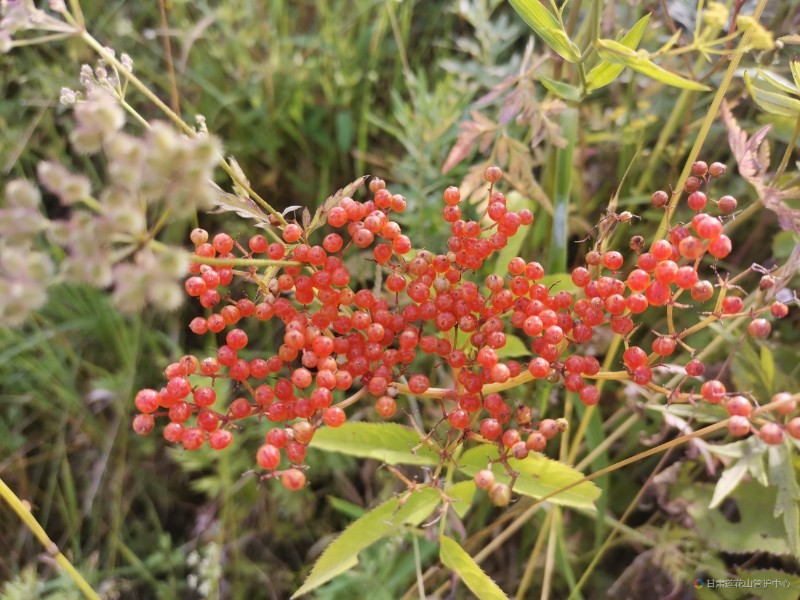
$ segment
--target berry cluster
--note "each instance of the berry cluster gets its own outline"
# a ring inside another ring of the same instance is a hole
[[[630,241],[636,264],[625,270],[623,253],[602,248],[615,226],[632,221],[631,213],[612,214],[600,224],[601,232],[585,263],[571,272],[572,291],[547,287],[543,265],[516,256],[506,264],[507,274],[494,273],[476,281],[475,272],[535,217],[529,210],[510,211],[505,196],[494,188],[503,175],[497,166],[486,169],[489,202],[482,216],[465,221],[459,189],[451,186],[444,191],[442,217],[451,230],[445,253],[416,250],[392,214],[404,212],[407,201],[376,178],[369,183],[370,199],[361,202],[347,196],[319,213],[333,231],[312,246],[308,226],[288,222],[279,233],[270,229],[249,239],[246,249],[225,232],[212,237],[199,228],[190,233],[196,248],[185,290],[211,313],[188,324],[193,333],[225,336],[214,357],[186,356],[166,369],[167,383],[161,390],[145,389],[137,393],[134,429],[143,435],[153,431],[156,416],[169,416],[163,437],[192,451],[206,443],[215,450],[230,445],[238,421],[253,416],[275,424],[256,453],[256,463],[291,490],[305,485],[305,451],[318,426],[339,427],[347,420],[346,407],[370,395],[381,418],[395,415],[399,393],[434,399],[439,404],[449,439],[459,444],[469,440],[498,446],[501,462],[544,450],[548,441],[568,426],[564,419],[536,421],[528,404],[511,402],[502,392],[535,379],[561,384],[589,407],[601,401],[597,379],[627,380],[665,394],[670,401],[724,403],[730,415],[730,432],[742,436],[751,430],[749,399],[728,392],[720,380],[704,381],[698,394],[680,391],[689,381],[702,376],[705,368],[684,339],[717,319],[745,316],[751,319],[748,330],[755,338],[769,335],[771,323],[760,315],[786,316],[785,304],[746,308],[733,282],[719,277],[716,306],[696,325],[676,332],[672,313],[688,306],[678,301],[688,291],[695,309],[714,298],[716,286],[699,275],[704,256],[721,259],[731,253],[731,241],[723,232],[723,220],[702,210],[713,204],[723,215],[736,209],[736,200],[726,195],[712,202],[700,188],[724,173],[724,165],[697,162],[686,186],[688,206],[696,212],[690,223],[670,228],[667,239],[654,240],[646,253],[640,235]],[[623,371],[603,372],[596,357],[586,350],[598,327],[607,326],[624,338]],[[275,354],[253,357],[242,321],[279,321],[284,341]],[[669,332],[652,339],[652,354],[630,342],[649,307],[666,307]],[[382,292],[353,288],[344,255],[356,253],[375,263]],[[684,381],[672,390],[653,382],[655,368],[681,348],[689,353]],[[528,337],[534,357],[525,365],[504,358],[509,326]],[[232,380],[239,396],[226,407],[217,406],[214,386],[192,386],[193,375]],[[507,504],[512,490],[487,471],[476,474],[476,482],[499,505]],[[786,426],[764,423],[759,432],[764,441],[776,444],[785,430],[797,438],[800,421],[796,417]],[[434,388],[422,370],[430,372],[432,362],[453,376],[446,388]],[[236,298],[229,288],[235,277],[256,287],[254,295]],[[652,205],[670,210],[670,197],[663,191],[652,195]],[[351,395],[335,402],[337,392]]]

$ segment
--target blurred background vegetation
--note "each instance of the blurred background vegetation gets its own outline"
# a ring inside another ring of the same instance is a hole
[[[158,2],[83,3],[89,28],[101,42],[133,56],[135,72],[166,100],[177,98],[185,119],[201,113],[248,175],[254,188],[275,206],[315,205],[361,174],[379,175],[410,201],[404,218],[417,245],[437,249],[445,239],[438,200],[446,184],[476,190],[475,176],[491,161],[501,162],[508,173],[509,203],[535,208],[537,223],[512,252],[545,262],[552,257],[551,240],[556,154],[567,146],[560,124],[566,105],[535,80],[539,72],[557,79],[561,66],[507,4],[494,0],[413,1],[363,0],[193,2],[174,0],[165,4],[176,83],[170,77]],[[122,598],[288,597],[335,534],[366,509],[395,492],[394,479],[377,464],[321,454],[313,459],[312,485],[296,495],[248,476],[259,433],[249,432],[227,453],[181,453],[157,437],[136,438],[130,430],[134,390],[161,383],[160,368],[198,345],[186,328],[194,308],[167,315],[120,316],[101,291],[66,285],[51,294],[52,301],[23,328],[0,330],[0,475],[31,507],[46,531],[101,594]],[[617,189],[619,207],[643,217],[638,233],[654,235],[660,216],[648,203],[650,192],[675,182],[712,95],[690,94],[627,72],[618,83],[598,91],[580,105],[582,125],[573,142],[565,266],[578,264],[587,247],[582,243]],[[705,469],[700,446],[677,451],[668,461],[678,466],[635,508],[630,527],[602,559],[584,590],[587,597],[603,597],[615,581],[622,591],[638,590],[644,574],[664,589],[686,587],[704,565],[732,564],[740,541],[734,534],[722,539],[688,524],[686,488],[701,497],[715,479]],[[57,101],[61,87],[77,87],[79,65],[96,58],[76,41],[0,53],[0,165],[4,177],[33,177],[36,161],[54,157],[98,178],[104,165],[71,152],[67,139],[71,116]],[[68,598],[80,596],[13,514],[0,508],[0,598]],[[800,337],[796,308],[766,344],[739,340],[741,361],[732,371],[738,389],[758,389],[763,401],[780,389],[799,389]],[[415,565],[409,534],[365,552],[358,569],[336,579],[316,594],[321,598],[397,598],[413,586]],[[609,3],[602,19],[603,36],[612,37],[653,13],[642,46],[658,48],[680,27],[690,34],[697,18],[694,2]],[[781,230],[773,213],[761,210],[749,213],[734,234],[735,252],[725,265],[735,271],[754,262],[768,265],[786,262],[798,235]],[[563,524],[553,596],[564,597],[602,542],[607,522],[575,515]],[[547,514],[541,511],[483,566],[506,590],[515,589]],[[781,156],[795,122],[758,111],[739,76],[727,96],[745,130],[771,121],[775,156]],[[634,498],[658,460],[652,458],[604,479],[601,509],[618,517]],[[642,441],[670,434],[659,414],[651,410],[629,425],[612,448],[592,462],[593,470],[640,451]],[[758,200],[735,172],[723,125],[715,121],[701,159],[728,163],[729,174],[720,185],[747,206]],[[625,388],[605,389],[602,413],[587,435],[592,448],[627,418],[634,401]],[[762,21],[775,37],[798,30],[800,18],[794,2],[771,2]],[[769,538],[748,549],[746,567],[798,573],[795,560],[770,554]],[[786,73],[788,49],[750,51],[746,61]],[[543,415],[561,416],[560,390],[526,388]],[[197,215],[205,228],[245,235],[249,224],[228,216]],[[468,534],[477,531],[501,514],[484,498],[474,507]],[[674,65],[719,79],[712,67],[721,57],[695,55]],[[180,242],[198,222],[173,222],[164,235]],[[133,93],[129,99],[147,118],[161,118],[154,108]],[[769,382],[746,367],[754,360],[773,366]],[[418,539],[424,565],[435,559],[435,543]],[[585,11],[574,1],[572,26],[580,36]],[[740,513],[758,501],[751,487],[740,501]],[[466,122],[478,125],[479,135],[466,144]],[[642,573],[630,568],[641,553],[648,557]],[[712,369],[727,359],[721,351],[708,359]],[[627,237],[619,234],[612,243],[625,249]]]

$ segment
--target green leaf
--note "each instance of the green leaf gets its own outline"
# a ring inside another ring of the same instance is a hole
[[[577,294],[580,288],[579,288],[572,282],[571,275],[567,273],[555,273],[546,275],[540,280],[537,282],[551,289],[551,294],[561,291],[567,291],[573,294]]]
[[[793,87],[789,81],[775,74],[763,69],[756,69],[760,79],[758,83],[764,83],[766,88],[774,88],[766,91],[772,91],[776,93],[783,93],[795,95],[799,94],[800,92],[796,87]]]
[[[796,557],[800,557],[800,487],[797,482],[793,461],[793,453],[787,443],[777,446],[770,446],[768,450],[768,465],[770,483],[777,487],[778,491],[773,514],[776,518],[782,515],[787,534],[787,540],[790,550]]]
[[[423,521],[439,503],[441,499],[441,495],[430,487],[411,494],[403,503],[396,498],[381,504],[351,524],[330,544],[318,559],[304,583],[291,597],[295,598],[307,593],[352,568],[358,564],[358,554],[376,541],[397,531],[399,526],[405,524],[416,526]]]
[[[355,519],[359,518],[364,515],[367,511],[362,507],[343,499],[329,495],[326,497],[332,508],[338,512],[350,518]]]
[[[712,497],[712,484],[679,482],[673,488],[675,494],[672,498],[678,498],[690,517],[698,534],[711,548],[726,552],[739,553],[764,552],[776,555],[786,554],[789,550],[785,526],[781,520],[774,517],[768,507],[776,505],[776,488],[763,486],[755,482],[742,482],[730,496],[738,511],[740,518],[734,522],[719,509],[710,509],[709,504]]]
[[[466,551],[464,551],[458,543],[449,537],[442,535],[440,539],[440,559],[445,566],[455,572],[464,582],[476,598],[484,600],[507,599],[507,597],[499,587],[479,566]]]
[[[556,17],[550,12],[537,0],[509,0],[512,6],[526,22],[556,53],[569,62],[575,63],[579,61],[581,53],[579,48],[571,41]]]
[[[557,81],[539,74],[538,79],[543,86],[557,96],[565,100],[572,101],[579,101],[582,96],[580,90],[576,87],[566,83]]]
[[[764,467],[764,458],[766,447],[756,436],[752,436],[741,442],[736,442],[737,448],[740,452],[738,460],[725,469],[716,485],[708,508],[715,508],[738,487],[745,475],[749,473],[753,478],[765,486],[769,484]],[[718,449],[721,446],[713,446]]]
[[[794,59],[790,61],[790,68],[793,78],[795,86],[800,90],[800,60]]]
[[[455,501],[450,505],[460,518],[464,517],[471,507],[476,488],[475,484],[473,480],[467,480],[455,484],[446,489],[446,494]]]
[[[624,65],[617,64],[613,64],[607,61],[602,61],[589,72],[586,79],[587,83],[587,90],[592,91],[601,88],[611,83],[621,74],[624,69]],[[622,45],[633,50],[637,48],[643,36],[650,18],[649,12],[637,22],[634,26],[620,41]]]
[[[638,53],[618,42],[607,39],[600,39],[595,42],[600,57],[610,63],[626,66],[646,76],[671,86],[696,91],[708,91],[709,87],[666,70],[657,65],[645,56]]]
[[[775,362],[771,351],[766,345],[762,345],[760,349],[760,359],[762,376],[764,380],[766,388],[769,390],[775,389],[774,381],[775,379]]]
[[[514,492],[535,498],[541,498],[582,479],[584,475],[570,466],[550,459],[538,453],[532,453],[525,460],[509,459],[508,463],[512,469],[520,474],[514,486]],[[595,508],[593,503],[600,495],[601,491],[593,482],[585,481],[548,499],[551,503],[579,508]],[[498,449],[494,446],[482,445],[466,451],[458,460],[458,466],[463,472],[471,477],[478,471],[487,467],[487,462],[498,459]],[[510,478],[501,464],[493,463],[492,469],[498,482],[509,484]]]
[[[412,454],[412,449],[420,444],[420,438],[414,430],[395,423],[369,423],[355,422],[345,424],[338,428],[328,427],[320,428],[315,434],[309,447],[360,457],[376,459],[388,464],[437,465],[440,457],[425,445]]]
[[[503,359],[530,355],[531,351],[520,338],[512,334],[506,334],[506,345],[497,349],[497,356]]]
[[[765,90],[763,82],[753,82],[746,71],[744,74],[744,80],[753,99],[762,110],[771,114],[796,118],[800,115],[800,101],[781,94]]]

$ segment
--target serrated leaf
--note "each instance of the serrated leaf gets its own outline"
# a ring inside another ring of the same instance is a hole
[[[787,443],[770,447],[768,451],[768,466],[770,483],[777,488],[777,496],[773,514],[776,518],[782,516],[787,535],[787,539],[790,550],[796,557],[800,556],[800,487],[797,482],[792,456]]]
[[[338,512],[350,518],[355,519],[362,517],[367,511],[366,509],[351,502],[334,496],[328,495],[326,497],[332,508]]]
[[[778,569],[737,569],[736,575],[739,580],[745,580],[754,581],[756,580],[772,582],[769,588],[769,600],[797,600],[797,589],[800,588],[800,575],[785,572]],[[740,597],[737,595],[731,597]]]
[[[752,477],[762,485],[767,486],[768,482],[764,466],[765,445],[754,435],[746,440],[726,445],[732,447],[735,443],[739,451],[737,460],[725,469],[716,485],[708,508],[715,508],[738,487],[744,476],[749,473]],[[725,454],[716,450],[721,446],[708,446],[717,455]]]
[[[579,101],[582,96],[580,90],[576,87],[566,83],[557,81],[542,75],[538,75],[539,82],[547,89],[562,99],[570,101]]]
[[[592,91],[601,88],[611,83],[621,74],[624,69],[624,65],[617,64],[613,64],[607,61],[602,61],[589,72],[587,76],[587,90]],[[637,22],[634,26],[620,41],[621,44],[633,50],[637,48],[643,36],[650,18],[649,12]]]
[[[443,535],[440,538],[440,559],[445,566],[455,572],[472,592],[476,598],[484,600],[501,600],[508,598],[499,587],[479,566],[466,551],[465,552],[455,540]]]
[[[307,235],[324,224],[324,219],[328,211],[335,206],[337,206],[344,197],[352,196],[363,184],[370,175],[365,175],[358,178],[335,193],[327,198],[323,204],[319,208],[314,215],[306,230]]]
[[[380,539],[397,531],[399,524],[417,525],[423,521],[439,503],[441,499],[440,494],[433,489],[427,488],[413,493],[401,504],[399,498],[392,499],[373,509],[346,528],[326,549],[317,561],[303,584],[292,597],[295,598],[307,593],[357,565],[359,553]]]
[[[571,41],[554,14],[550,12],[537,0],[509,0],[512,6],[523,19],[556,53],[569,62],[576,63],[580,60],[580,49]]]
[[[310,444],[311,447],[326,451],[339,452],[348,455],[379,460],[388,464],[435,465],[439,463],[439,456],[425,445],[412,454],[412,449],[420,444],[420,437],[413,429],[394,423],[371,423],[355,422],[345,424],[338,428],[328,427],[320,428],[315,434]]]
[[[745,71],[744,76],[744,80],[753,99],[760,108],[768,113],[787,117],[796,118],[800,115],[800,101],[785,95],[778,93],[769,91],[760,86],[750,78],[749,74]]]
[[[514,485],[514,492],[535,498],[541,498],[582,479],[584,475],[570,466],[550,459],[538,453],[533,453],[523,460],[508,459],[509,466],[520,474]],[[585,481],[552,497],[548,501],[556,504],[578,508],[594,508],[594,502],[600,495],[601,491],[593,482]],[[487,467],[487,462],[498,459],[498,451],[496,447],[483,445],[465,451],[458,460],[458,466],[463,472],[471,477],[478,471]],[[497,481],[509,484],[510,478],[501,464],[496,463],[491,466]]]
[[[503,347],[496,350],[498,357],[503,359],[530,355],[531,351],[520,338],[512,334],[506,334],[506,343]]]
[[[648,58],[618,42],[608,39],[598,39],[595,43],[599,56],[608,62],[614,64],[626,66],[648,77],[674,87],[697,91],[709,91],[709,87],[666,70],[654,63]]]
[[[254,219],[259,222],[255,226],[262,227],[267,227],[269,223],[269,217],[252,199],[239,196],[226,192],[215,184],[211,184],[214,192],[213,203],[218,207],[214,210],[210,211],[211,213],[234,212],[243,218]]]
[[[734,521],[724,515],[721,510],[708,508],[713,493],[711,484],[694,482],[690,485],[677,485],[673,488],[691,517],[696,531],[711,548],[731,553],[760,552],[782,555],[789,551],[784,523],[780,519],[776,519],[766,507],[774,506],[777,492],[775,487],[764,487],[755,482],[742,482],[729,497],[735,504],[738,510],[739,519]]]
[[[466,480],[455,484],[446,489],[446,494],[455,500],[451,505],[453,509],[460,518],[464,517],[471,507],[476,488],[474,481]]]

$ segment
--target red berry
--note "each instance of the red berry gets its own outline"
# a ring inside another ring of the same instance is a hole
[[[746,416],[734,415],[728,420],[728,429],[731,434],[736,437],[741,437],[748,434],[751,429],[751,424]]]
[[[766,443],[770,445],[777,445],[782,443],[784,438],[783,429],[775,423],[765,423],[758,432],[759,438]]]
[[[231,442],[233,438],[233,434],[228,429],[218,429],[209,434],[209,446],[215,450],[220,450],[226,448]]]
[[[140,435],[147,435],[152,432],[155,424],[154,417],[150,414],[139,414],[134,417],[132,426],[135,432]]]
[[[306,483],[306,477],[304,473],[298,469],[292,468],[284,472],[281,476],[281,483],[288,491],[298,491],[304,487]]]

